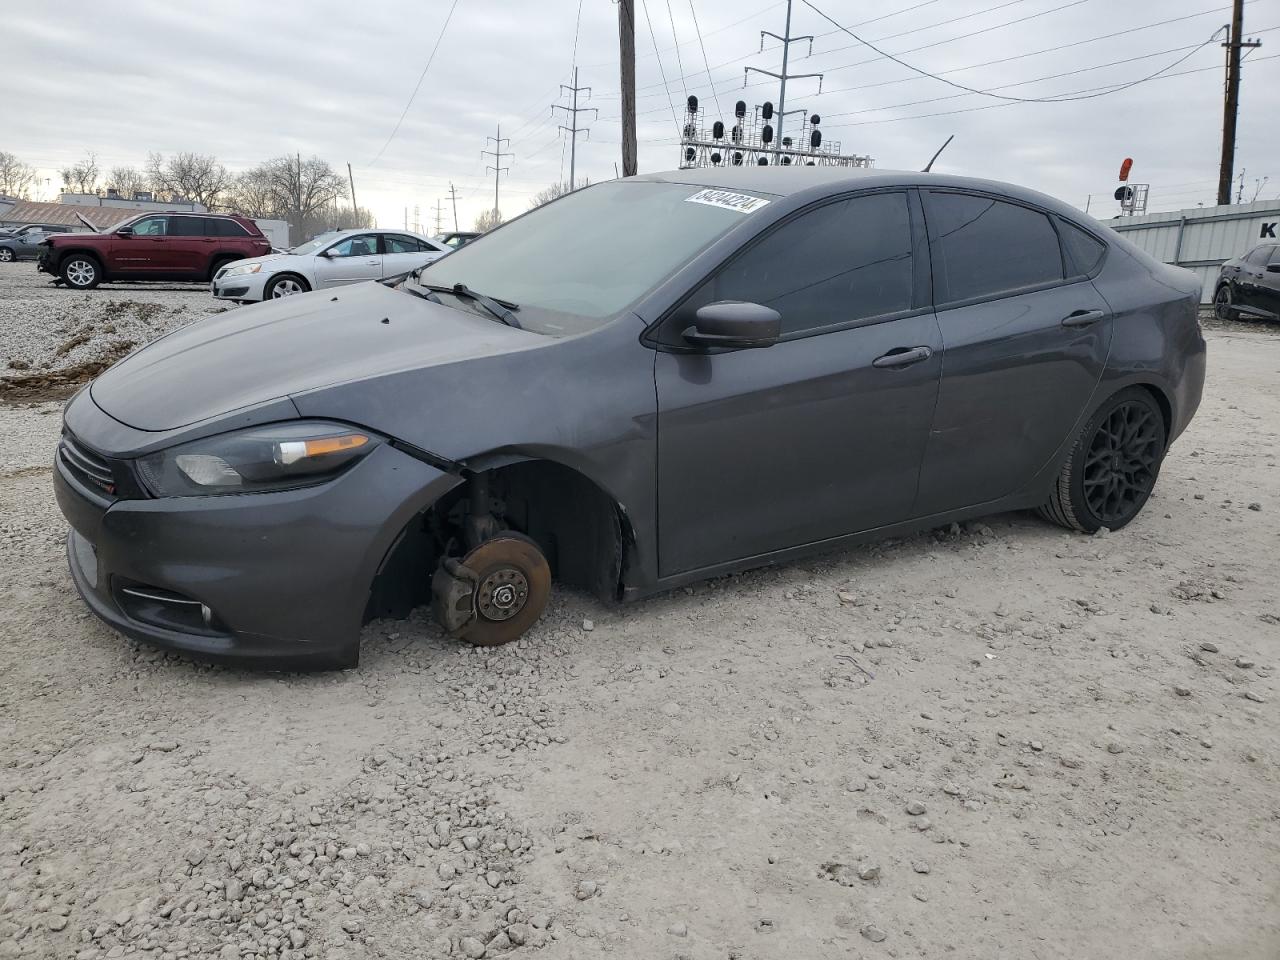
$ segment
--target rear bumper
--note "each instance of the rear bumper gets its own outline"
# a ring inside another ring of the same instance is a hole
[[[72,582],[93,613],[116,630],[138,640],[210,660],[281,669],[323,669],[355,666],[369,589],[380,565],[408,520],[453,486],[458,480],[385,445],[339,478],[317,487],[269,494],[110,500],[83,485],[58,457],[53,470],[58,504],[72,528],[66,545]],[[175,599],[177,618],[153,604],[131,602],[139,590]]]

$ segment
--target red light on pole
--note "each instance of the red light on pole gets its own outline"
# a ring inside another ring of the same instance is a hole
[[[1120,167],[1119,180],[1121,182],[1127,182],[1133,162],[1132,158],[1125,158]]]

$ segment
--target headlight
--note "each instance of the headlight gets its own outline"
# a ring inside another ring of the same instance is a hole
[[[260,262],[255,264],[233,265],[227,268],[222,272],[221,276],[226,277],[254,274],[259,273],[263,266]]]
[[[215,495],[273,491],[307,486],[324,482],[351,466],[382,442],[382,438],[344,424],[319,421],[294,421],[247,429],[191,442],[138,459],[139,474],[149,490],[157,496]]]

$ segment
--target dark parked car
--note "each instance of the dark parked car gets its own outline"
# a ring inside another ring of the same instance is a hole
[[[129,636],[210,656],[289,664],[348,665],[357,661],[361,623],[430,601],[448,631],[485,646],[515,639],[541,615],[553,578],[611,600],[630,600],[703,578],[999,511],[1032,508],[1071,530],[1120,529],[1144,507],[1167,449],[1197,411],[1206,367],[1195,275],[1158,262],[1075,209],[1039,194],[994,182],[927,174],[783,167],[660,173],[590,186],[532,211],[393,286],[371,283],[238,309],[181,329],[126,358],[68,403],[54,477],[59,502],[72,527],[68,548],[72,579],[94,613]]]
[[[1215,312],[1220,319],[1233,320],[1243,317],[1274,320],[1280,320],[1280,242],[1259,244],[1243,256],[1225,262],[1220,269],[1215,290]]]
[[[54,275],[73,289],[91,289],[105,280],[209,281],[225,263],[270,252],[270,243],[251,219],[237,216],[163,213],[138,215],[107,232],[69,234],[46,239],[38,269]]]
[[[469,243],[483,235],[481,232],[462,231],[456,231],[438,235],[433,239],[453,249],[456,249]]]
[[[54,234],[70,232],[71,228],[66,226],[49,226],[33,224],[0,233],[0,262],[37,258],[41,250],[41,245],[47,237]]]

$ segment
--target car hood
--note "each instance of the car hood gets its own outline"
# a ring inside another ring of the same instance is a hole
[[[510,327],[463,309],[448,307],[375,283],[360,283],[335,293],[317,292],[235,309],[187,326],[126,357],[95,380],[89,390],[96,405],[122,424],[144,431],[168,431],[311,390],[412,370],[416,371],[536,347],[547,338]]]
[[[253,257],[234,260],[227,264],[229,266],[241,266],[261,263],[263,264],[284,259],[311,259],[307,257],[300,257],[284,252],[274,252],[272,253]]]

